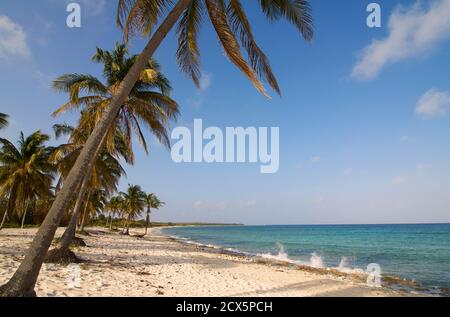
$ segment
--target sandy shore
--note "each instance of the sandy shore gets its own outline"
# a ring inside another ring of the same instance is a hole
[[[370,288],[353,276],[339,276],[330,272],[299,269],[298,267],[273,263],[256,258],[250,258],[229,254],[224,254],[218,250],[182,243],[162,234],[159,229],[152,229],[149,235],[144,238],[120,235],[101,228],[89,228],[90,236],[83,237],[88,247],[75,248],[75,253],[85,262],[77,266],[45,265],[39,279],[36,289],[38,296],[187,296],[191,297],[206,296],[228,297],[257,296],[361,296],[397,296],[406,295],[382,288]],[[0,284],[6,282],[16,269],[35,233],[35,229],[8,229],[0,232]],[[139,234],[139,230],[132,230],[132,235]],[[57,235],[61,235],[63,231],[59,229]]]

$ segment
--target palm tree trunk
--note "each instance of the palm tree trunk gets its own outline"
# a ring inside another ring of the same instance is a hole
[[[85,179],[84,179],[79,191],[77,199],[72,216],[71,216],[69,224],[61,238],[60,245],[56,248],[58,248],[60,252],[65,253],[68,249],[72,241],[75,236],[76,232],[77,221],[80,215],[83,208],[83,202],[85,201],[86,191],[89,181],[91,174],[90,172]]]
[[[109,228],[110,232],[112,229],[113,219],[112,215],[111,218]]]
[[[21,229],[24,229],[25,220],[26,218],[29,205],[29,203],[26,203],[22,218],[21,225]]]
[[[88,207],[90,198],[90,194],[88,193],[86,198],[86,202],[85,202],[83,214],[81,222],[81,224],[79,232],[82,233],[84,232],[87,215]]]
[[[124,218],[123,221],[124,219],[123,224],[122,228],[123,226],[122,233],[123,234],[125,234],[127,223],[127,219],[129,218]]]
[[[9,211],[5,210],[5,213],[4,213],[2,221],[0,225],[0,229],[1,231],[5,223],[8,216],[8,212]]]
[[[129,233],[129,217],[127,217],[124,230],[124,234],[128,235]]]
[[[150,215],[151,211],[149,206],[147,209],[146,222],[146,226],[144,236],[147,235],[148,231],[148,229],[150,222]]]
[[[0,229],[1,231],[6,221],[12,213],[13,210],[16,202],[16,194],[18,185],[17,180],[13,185],[10,192],[10,196],[8,202],[7,208],[3,217],[2,223],[0,225]],[[0,295],[1,297],[1,292]]]
[[[54,249],[49,251],[47,255],[47,259],[53,260],[57,260],[63,258],[67,252],[76,234],[77,222],[81,213],[84,201],[87,200],[86,195],[87,189],[92,176],[95,161],[92,161],[88,169],[88,172],[84,178],[78,190],[78,194],[74,209],[68,225],[66,229],[61,238],[59,245]],[[106,135],[100,144],[97,149],[95,154],[97,157],[103,148],[106,137]]]
[[[129,228],[131,220],[131,213],[130,213],[127,218],[126,225],[126,229],[124,234],[127,235],[129,235]]]
[[[51,208],[34,239],[18,269],[8,283],[0,287],[0,297],[15,296],[36,296],[34,289],[41,268],[56,231],[65,211],[68,207],[75,191],[85,175],[90,163],[96,159],[95,154],[97,148],[116,118],[121,106],[130,93],[135,84],[139,78],[140,74],[161,43],[174,26],[183,12],[190,5],[191,0],[179,0],[172,10],[156,31],[121,84],[116,95],[114,96],[108,109],[104,114],[86,143],[75,164],[64,183],[63,187],[58,194]]]

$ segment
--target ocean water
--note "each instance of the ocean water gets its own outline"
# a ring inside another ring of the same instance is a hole
[[[184,227],[163,229],[165,233],[191,242],[228,249],[237,252],[277,259],[320,268],[334,268],[344,271],[365,272],[369,264],[375,263],[381,266],[382,277],[391,276],[411,283],[416,290],[440,294],[449,294],[450,284],[450,224],[412,224],[410,225],[316,225],[270,226],[202,227]]]

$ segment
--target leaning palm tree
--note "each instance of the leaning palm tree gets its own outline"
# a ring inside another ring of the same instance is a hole
[[[8,121],[9,116],[3,113],[0,113],[0,130],[8,126],[9,122]]]
[[[149,60],[146,67],[142,72],[141,79],[137,81],[130,95],[124,102],[116,119],[95,151],[100,152],[105,145],[109,154],[123,157],[127,163],[133,164],[134,160],[132,145],[133,131],[135,131],[138,139],[143,146],[145,151],[148,152],[148,147],[143,132],[142,124],[147,126],[160,142],[169,147],[169,141],[167,133],[169,120],[175,119],[179,112],[177,103],[170,96],[171,88],[169,80],[160,72],[160,66],[153,60]],[[82,108],[82,114],[76,129],[64,126],[59,127],[61,133],[71,133],[72,143],[80,145],[77,156],[82,149],[88,137],[97,124],[103,113],[108,106],[115,91],[123,78],[135,62],[137,56],[129,56],[126,45],[116,44],[114,51],[108,51],[98,48],[92,60],[103,64],[103,74],[105,78],[105,83],[91,75],[69,74],[63,75],[54,81],[54,86],[56,90],[69,93],[69,101],[60,107],[53,115],[58,115],[69,110]],[[79,213],[82,207],[81,201],[86,195],[88,180],[92,171],[94,160],[86,169],[86,173],[79,186],[77,201],[75,210]],[[69,227],[71,233],[70,236],[74,236],[73,219]],[[97,158],[98,153],[92,155]]]
[[[151,209],[155,209],[157,210],[161,208],[165,203],[159,200],[159,199],[155,194],[151,193],[148,193],[145,198],[145,202],[147,206],[146,221],[146,226],[144,236],[147,235],[149,224],[150,226],[150,221]]]
[[[179,113],[178,104],[170,98],[171,88],[170,81],[160,72],[160,66],[156,61],[149,59],[145,68],[142,72],[140,78],[135,84],[128,97],[123,103],[117,116],[110,127],[104,141],[110,153],[116,152],[117,134],[121,134],[129,149],[130,163],[133,163],[132,138],[132,133],[136,131],[136,137],[142,145],[146,153],[148,153],[147,141],[143,133],[143,126],[147,126],[160,142],[169,148],[170,143],[167,133],[169,121],[176,118]],[[98,48],[93,60],[103,65],[103,75],[105,79],[104,83],[90,74],[66,74],[61,76],[54,81],[54,88],[58,91],[67,92],[71,99],[54,112],[54,116],[59,115],[67,111],[81,108],[84,114],[80,118],[78,130],[85,131],[92,131],[99,121],[103,114],[107,110],[118,87],[137,59],[137,55],[130,56],[125,45],[117,43],[113,51],[109,51]]]
[[[279,88],[266,56],[255,42],[251,27],[240,0],[178,0],[170,10],[171,0],[150,1],[146,0],[119,0],[118,11],[118,23],[124,28],[126,37],[134,33],[153,34],[146,46],[115,91],[107,110],[104,112],[56,199],[47,217],[27,252],[24,260],[9,282],[0,289],[0,296],[12,296],[35,295],[34,288],[46,252],[50,246],[58,225],[76,190],[86,171],[95,159],[96,152],[114,122],[121,108],[133,89],[134,85],[140,78],[150,59],[167,35],[180,20],[178,30],[179,42],[177,54],[181,69],[189,74],[198,85],[199,72],[199,49],[197,44],[198,32],[206,12],[227,56],[251,81],[259,92],[266,94],[259,77],[264,79],[278,92]],[[312,40],[313,34],[311,12],[308,0],[257,0],[260,8],[269,21],[286,20],[294,25],[308,42]],[[241,46],[248,52],[250,65],[246,61],[241,51]]]
[[[21,132],[17,147],[6,139],[0,138],[1,149],[0,150],[0,197],[8,196],[8,203],[7,208],[0,225],[1,230],[7,217],[12,215],[14,209],[22,220],[22,228],[29,205],[38,198],[47,198],[52,196],[52,183],[55,172],[54,166],[48,161],[53,148],[45,146],[50,137],[38,131],[25,138],[24,134]]]
[[[84,232],[84,225],[89,209],[89,203],[95,193],[101,190],[108,196],[115,192],[120,178],[125,172],[117,158],[112,155],[104,149],[96,160],[91,170],[87,175],[80,186],[80,190],[75,201],[69,223],[57,247],[48,253],[46,262],[68,262],[77,258],[69,251],[69,247],[75,237],[77,220],[82,219],[80,232]],[[64,124],[62,125],[54,125],[54,130],[57,139],[62,135],[70,135],[68,143],[59,145],[52,153],[51,159],[58,168],[63,182],[72,167],[83,147],[88,135],[87,131]],[[129,159],[129,154],[126,148],[116,144],[115,149],[117,150],[114,154],[126,160]]]
[[[124,227],[123,234],[129,235],[129,230],[130,222],[134,220],[141,215],[145,207],[145,194],[142,190],[140,186],[136,185],[129,185],[129,186],[126,192],[120,192],[123,199],[123,207],[126,214],[126,222]]]

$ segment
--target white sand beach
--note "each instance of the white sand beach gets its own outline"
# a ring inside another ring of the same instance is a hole
[[[88,247],[75,248],[75,253],[85,262],[77,266],[69,266],[45,264],[36,287],[37,295],[46,297],[63,296],[147,296],[187,296],[191,297],[208,296],[224,297],[271,296],[337,296],[341,297],[354,296],[362,297],[399,296],[407,295],[383,288],[371,288],[353,276],[345,276],[326,271],[302,269],[291,265],[284,265],[257,258],[250,258],[224,253],[219,250],[179,242],[161,233],[160,229],[152,229],[149,235],[144,238],[123,235],[101,228],[89,228],[90,236],[83,237]],[[19,264],[24,252],[35,234],[36,229],[8,229],[0,231],[0,284],[6,282],[12,275]],[[139,234],[139,230],[133,229],[131,235]],[[59,229],[56,236],[60,236],[64,230]]]

